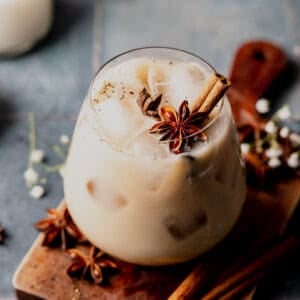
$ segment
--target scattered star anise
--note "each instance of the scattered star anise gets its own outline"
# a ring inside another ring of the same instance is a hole
[[[5,232],[4,228],[0,225],[0,243],[1,245],[4,241],[5,237]]]
[[[155,124],[150,130],[150,134],[163,134],[159,141],[169,141],[169,150],[175,154],[183,153],[186,149],[186,146],[191,146],[191,143],[196,140],[201,141],[206,141],[207,138],[205,133],[201,129],[201,127],[208,116],[208,114],[204,112],[195,112],[191,113],[188,105],[188,101],[184,100],[179,106],[178,113],[174,108],[170,106],[166,106],[161,108],[161,116],[163,120]]]
[[[158,110],[158,108],[161,102],[162,98],[162,94],[159,95],[155,98],[153,100],[151,96],[147,91],[145,87],[139,94],[139,96],[137,100],[137,103],[140,108],[141,109],[143,114],[154,118],[159,120],[160,118]]]
[[[44,232],[45,236],[42,245],[50,247],[60,247],[65,250],[69,246],[75,243],[80,241],[84,241],[84,237],[75,224],[72,219],[67,208],[61,211],[57,209],[47,209],[48,217],[41,220],[35,224],[35,228],[40,231]]]
[[[106,254],[94,246],[91,246],[88,256],[84,253],[77,249],[71,249],[67,251],[74,262],[69,266],[67,270],[67,274],[72,277],[75,277],[88,280],[98,284],[102,283],[104,278],[102,269],[110,268],[111,269],[116,269],[117,267],[116,263],[106,257]]]

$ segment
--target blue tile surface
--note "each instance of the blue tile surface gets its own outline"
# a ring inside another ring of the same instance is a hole
[[[62,133],[71,134],[77,114],[94,72],[106,60],[121,52],[132,48],[152,45],[169,46],[186,49],[201,56],[210,62],[221,72],[227,73],[231,67],[232,57],[237,47],[243,42],[250,39],[269,39],[281,45],[290,55],[296,65],[295,70],[295,83],[284,96],[284,100],[290,103],[295,113],[300,117],[300,58],[295,53],[295,47],[300,46],[300,0],[254,0],[250,1],[230,0],[226,1],[216,0],[186,0],[56,0],[56,16],[54,27],[47,40],[28,54],[19,58],[0,61],[0,223],[7,228],[9,236],[5,245],[0,247],[0,300],[13,295],[11,279],[16,267],[37,235],[32,224],[44,214],[45,207],[55,207],[62,197],[61,178],[56,174],[47,175],[48,181],[47,196],[41,200],[33,200],[27,194],[22,175],[26,167],[28,152],[28,131],[27,112],[35,112],[37,119],[38,146],[46,150],[49,163],[57,163],[57,156],[49,150],[49,144],[56,143]],[[262,290],[258,299],[300,299],[300,263],[299,268],[293,269],[289,275],[278,281],[273,293],[267,297]]]

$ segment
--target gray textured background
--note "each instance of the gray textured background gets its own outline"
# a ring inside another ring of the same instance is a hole
[[[20,58],[0,61],[0,222],[7,230],[9,236],[5,245],[0,247],[0,299],[13,298],[11,279],[17,266],[37,235],[32,224],[43,216],[45,208],[54,207],[60,202],[62,195],[61,180],[57,174],[48,175],[48,195],[41,200],[34,200],[29,197],[22,176],[27,164],[28,150],[27,136],[28,132],[27,112],[36,112],[37,121],[38,147],[45,149],[49,149],[49,144],[58,142],[59,136],[63,133],[71,134],[77,114],[92,77],[99,65],[120,52],[137,47],[154,45],[169,46],[186,49],[205,58],[221,72],[228,73],[234,52],[239,45],[246,40],[262,38],[274,41],[283,47],[289,55],[295,66],[295,82],[280,99],[289,102],[300,118],[300,56],[299,52],[300,42],[300,0],[253,0],[249,1],[235,0],[109,0],[56,0],[56,16],[53,28],[47,39],[30,53]],[[300,264],[277,280],[272,293],[268,292],[268,296],[260,296],[260,299],[300,299]],[[47,157],[52,164],[57,161],[56,157],[51,151],[47,150]]]

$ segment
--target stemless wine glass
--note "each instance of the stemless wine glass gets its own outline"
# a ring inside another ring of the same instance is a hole
[[[138,108],[136,102],[139,90],[145,85],[149,90],[160,89],[166,82],[161,83],[161,74],[153,72],[153,64],[167,69],[173,79],[167,82],[168,87],[176,90],[176,95],[183,93],[176,101],[181,101],[184,93],[188,91],[189,77],[200,91],[205,81],[216,71],[201,58],[187,52],[175,49],[154,47],[129,51],[112,59],[100,69],[92,83],[79,115],[68,156],[64,179],[64,189],[68,207],[73,218],[80,229],[92,243],[109,254],[129,262],[145,265],[161,265],[182,262],[198,256],[213,247],[227,235],[235,223],[241,211],[245,197],[245,179],[243,162],[240,155],[240,148],[230,106],[226,96],[222,98],[213,115],[203,129],[207,137],[206,142],[198,143],[187,152],[176,154],[168,152],[168,145],[159,143],[159,137],[151,135],[144,125],[134,120]],[[146,123],[154,120],[139,113]],[[190,105],[196,100],[189,98]],[[114,94],[118,94],[117,101]]]

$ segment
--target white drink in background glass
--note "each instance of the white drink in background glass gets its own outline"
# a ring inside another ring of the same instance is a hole
[[[21,54],[31,49],[35,43],[45,36],[51,27],[53,15],[53,0],[0,0],[0,56],[12,56]]]
[[[159,136],[149,133],[149,128],[158,121],[143,114],[136,102],[139,93],[145,86],[153,97],[163,93],[161,106],[170,105],[178,109],[179,104],[186,99],[191,107],[206,82],[214,71],[206,62],[191,54],[177,50],[165,48],[144,48],[126,53],[112,60],[100,69],[83,104],[74,133],[66,165],[64,187],[68,208],[77,225],[92,243],[111,255],[129,262],[146,265],[161,265],[182,262],[198,256],[213,247],[229,233],[239,216],[245,197],[245,177],[236,130],[227,98],[223,98],[211,114],[205,129],[208,142],[196,142],[188,153],[174,154],[169,151],[168,144],[159,142]]]

